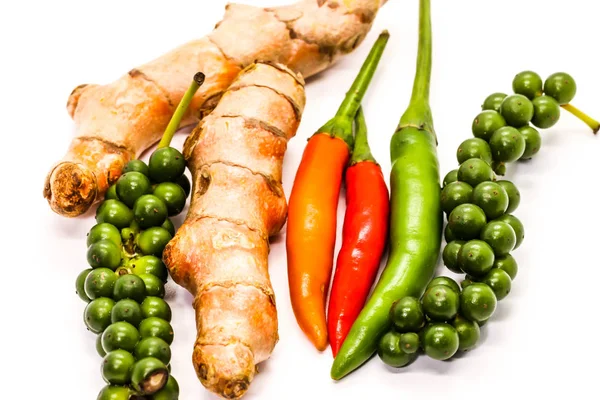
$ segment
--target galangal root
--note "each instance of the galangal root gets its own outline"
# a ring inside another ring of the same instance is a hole
[[[206,82],[196,94],[182,126],[196,122],[212,110],[238,73],[256,60],[280,63],[307,77],[324,70],[342,55],[355,49],[364,39],[370,28],[378,10],[388,0],[303,0],[292,5],[274,8],[263,8],[237,4],[228,4],[224,18],[208,36],[188,43],[140,67],[133,69],[119,79],[108,85],[81,85],[74,89],[69,98],[67,108],[75,123],[77,132],[66,155],[51,170],[46,179],[43,194],[54,211],[64,216],[73,217],[83,214],[97,201],[101,200],[109,186],[117,180],[125,163],[137,157],[158,141],[195,72],[202,71],[206,76]]]
[[[286,220],[287,206],[282,184],[282,164],[288,140],[295,135],[305,103],[304,80],[280,64],[258,63],[244,69],[223,96],[214,111],[198,125],[185,142],[184,153],[193,178],[193,196],[186,220],[166,248],[163,257],[173,279],[193,294],[198,333],[192,359],[198,376],[207,388],[225,398],[232,399],[242,397],[256,373],[256,365],[269,357],[278,339],[277,317],[275,299],[268,272],[269,237],[279,232]]]

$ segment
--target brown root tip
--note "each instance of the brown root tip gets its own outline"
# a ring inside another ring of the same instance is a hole
[[[206,345],[196,344],[193,355],[193,361],[196,372],[202,384],[209,390],[226,399],[239,399],[246,393],[253,378],[256,370],[252,353],[248,347],[240,343],[234,343],[227,345]]]
[[[166,385],[169,375],[168,371],[165,369],[156,371],[145,380],[140,385],[142,392],[148,395],[154,394],[160,390]]]
[[[97,184],[94,173],[82,165],[69,162],[65,162],[56,166],[47,176],[43,193],[53,211],[63,216],[70,217],[75,217],[83,214],[91,207],[95,200],[97,193]]]
[[[193,78],[197,85],[202,86],[205,80],[205,74],[201,72],[197,72],[194,76]]]

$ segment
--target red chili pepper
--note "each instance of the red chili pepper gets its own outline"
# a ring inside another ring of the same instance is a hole
[[[377,274],[387,238],[389,219],[389,193],[380,167],[372,155],[368,144],[366,124],[360,108],[356,116],[356,137],[351,162],[351,166],[347,168],[345,180],[346,188],[346,209],[342,237],[342,245],[339,253],[328,306],[328,333],[334,358],[337,353],[364,304]]]

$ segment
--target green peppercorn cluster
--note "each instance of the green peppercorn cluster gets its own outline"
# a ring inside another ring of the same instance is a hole
[[[446,360],[452,357],[459,351],[468,351],[476,346],[480,336],[480,326],[492,316],[496,308],[497,298],[493,289],[485,282],[472,282],[462,289],[456,281],[448,277],[441,276],[433,279],[427,287],[421,299],[409,296],[394,302],[390,311],[391,330],[381,337],[378,346],[378,355],[383,362],[392,367],[403,367],[415,360],[421,350],[429,357],[438,360]]]
[[[542,142],[541,135],[536,128],[545,129],[552,127],[557,123],[560,117],[560,106],[569,103],[574,97],[576,93],[576,83],[570,75],[562,72],[552,74],[543,83],[540,76],[532,71],[523,71],[515,76],[512,83],[514,94],[509,96],[503,93],[493,93],[485,99],[482,105],[482,112],[477,115],[472,124],[472,131],[475,138],[468,139],[459,146],[457,156],[460,164],[470,158],[479,158],[490,164],[497,175],[504,175],[507,163],[529,159],[539,152]]]
[[[510,253],[522,244],[524,237],[524,225],[513,214],[520,202],[520,192],[512,182],[496,178],[505,174],[508,163],[531,158],[540,151],[542,139],[538,130],[552,127],[560,118],[560,106],[569,103],[575,95],[576,85],[572,77],[565,73],[554,73],[543,82],[539,75],[531,71],[525,71],[516,75],[513,81],[513,96],[495,92],[486,98],[479,113],[472,123],[473,137],[461,143],[456,154],[459,167],[445,175],[441,195],[441,204],[448,221],[444,233],[446,243],[442,255],[445,266],[454,273],[466,275],[460,286],[454,279],[443,276],[436,277],[430,282],[421,298],[407,297],[397,300],[390,310],[390,330],[379,339],[378,354],[383,362],[392,367],[403,367],[415,360],[420,351],[435,360],[447,360],[458,352],[473,349],[479,341],[481,327],[493,316],[498,302],[508,295],[518,270],[517,262]]]
[[[179,395],[178,383],[170,374],[171,345],[174,335],[171,320],[171,309],[164,299],[168,271],[161,259],[164,248],[175,233],[175,228],[169,217],[179,214],[183,209],[190,192],[190,182],[184,174],[185,162],[182,154],[174,148],[164,147],[152,153],[148,166],[142,160],[132,160],[125,166],[123,174],[107,192],[105,199],[99,206],[96,213],[96,225],[91,228],[87,238],[87,257],[90,268],[81,272],[76,281],[77,295],[87,303],[84,313],[84,321],[88,330],[97,334],[96,349],[103,359],[101,370],[103,378],[107,383],[98,396],[98,400],[125,400],[138,396],[153,400],[177,400]]]

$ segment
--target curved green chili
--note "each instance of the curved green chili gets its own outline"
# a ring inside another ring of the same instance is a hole
[[[390,328],[389,311],[394,301],[406,296],[420,297],[433,276],[441,244],[442,222],[442,211],[440,205],[440,181],[437,154],[437,143],[429,103],[429,86],[431,71],[431,37],[430,0],[420,0],[419,47],[415,80],[410,104],[402,117],[390,144],[392,167],[390,179],[391,197],[390,254],[385,268],[370,298],[353,325],[332,366],[331,375],[333,379],[340,379],[360,366],[375,353],[379,338]]]

